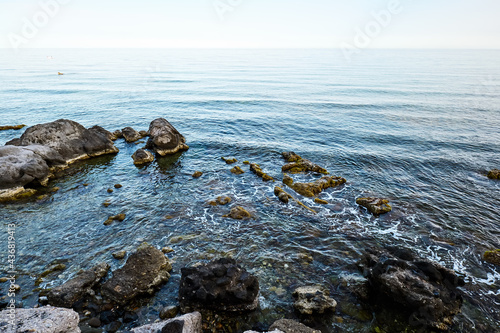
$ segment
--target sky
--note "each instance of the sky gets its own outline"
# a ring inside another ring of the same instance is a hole
[[[500,49],[500,1],[496,0],[342,0],[153,0],[0,0],[0,48],[216,48],[484,48]]]

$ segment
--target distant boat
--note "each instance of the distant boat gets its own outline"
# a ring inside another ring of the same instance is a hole
[[[64,75],[64,73],[58,72],[58,75]]]

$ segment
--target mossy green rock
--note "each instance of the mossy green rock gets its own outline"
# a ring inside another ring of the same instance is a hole
[[[496,169],[494,169],[490,171],[489,172],[487,176],[491,179],[495,179],[500,180],[500,170]]]

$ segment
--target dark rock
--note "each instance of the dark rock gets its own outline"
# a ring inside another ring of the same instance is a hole
[[[184,325],[184,321],[182,320],[177,320],[177,319],[164,324],[166,325],[162,328],[161,333],[183,333]]]
[[[114,130],[116,131],[112,132],[111,140],[114,141],[120,138],[123,138],[123,134],[122,134],[121,130]]]
[[[283,152],[282,155],[288,163],[282,167],[282,172],[294,173],[309,172],[313,172],[325,174],[329,174],[327,170],[317,165],[306,159],[301,158],[301,157],[293,152]]]
[[[292,196],[285,191],[280,187],[276,186],[274,189],[274,193],[279,199],[281,201],[287,204],[292,197]]]
[[[241,168],[242,167],[237,166],[233,167],[230,171],[231,171],[231,173],[239,175],[245,173]]]
[[[315,330],[305,325],[293,320],[287,319],[280,319],[272,324],[269,329],[270,331],[274,330],[278,330],[285,333],[321,333],[321,331],[317,330]]]
[[[226,196],[224,197],[220,196],[216,198],[216,203],[219,205],[225,205],[229,204],[232,200],[230,197]]]
[[[218,259],[204,265],[182,268],[181,271],[182,275],[180,284],[179,293],[180,306],[182,312],[188,312],[194,309],[206,309],[226,311],[247,311],[256,310],[258,303],[259,283],[256,277],[250,274],[232,259]]]
[[[389,252],[372,251],[364,256],[360,264],[367,279],[370,300],[375,306],[392,309],[399,312],[404,312],[409,318],[409,324],[425,329],[448,330],[452,323],[454,315],[460,312],[463,300],[461,294],[457,287],[464,285],[464,281],[451,270],[431,261],[417,258],[410,260],[405,260],[395,254],[401,254],[406,259],[410,257],[404,252],[397,253],[393,250]]]
[[[489,177],[487,178],[494,179],[500,179],[500,170],[496,169],[492,169],[494,170],[489,171],[487,176]]]
[[[120,184],[116,184],[113,186],[117,189],[124,187]]]
[[[151,122],[149,129],[149,133],[150,137],[147,143],[147,148],[151,149],[160,155],[163,156],[176,153],[176,152],[189,149],[189,147],[185,143],[185,139],[166,119],[160,118]]]
[[[339,186],[345,183],[346,181],[343,177],[328,176],[324,176],[314,182],[310,183],[304,183],[294,182],[292,178],[287,175],[284,175],[283,182],[285,184],[301,195],[308,197],[313,197],[319,194],[324,190],[328,188]]]
[[[138,248],[136,252],[129,256],[125,265],[121,268],[113,272],[113,276],[107,282],[102,285],[101,292],[104,297],[118,304],[124,304],[141,295],[152,295],[158,287],[167,282],[170,277],[171,264],[162,252],[149,244],[144,243]]]
[[[179,310],[180,309],[176,306],[167,306],[163,308],[162,308],[159,314],[160,319],[164,320],[167,319],[174,318],[177,314]]]
[[[124,258],[126,254],[126,251],[124,250],[120,251],[119,251],[112,253],[112,256],[116,259],[120,260]]]
[[[142,138],[141,134],[132,128],[131,127],[127,127],[123,129],[122,128],[121,132],[126,141],[126,142],[131,143],[137,141]]]
[[[0,126],[0,131],[5,130],[18,130],[23,128],[27,125],[21,124],[23,125],[14,125]]]
[[[490,251],[486,251],[483,256],[484,260],[490,263],[500,266],[500,249],[495,249],[497,250]]]
[[[150,152],[144,149],[138,149],[132,156],[135,165],[140,165],[152,162],[153,160],[154,162],[154,155]]]
[[[222,160],[226,162],[226,164],[233,164],[237,162],[237,159],[235,158],[229,158],[221,157]]]
[[[298,288],[292,293],[296,300],[294,306],[300,313],[309,315],[316,314],[322,314],[326,312],[335,310],[337,303],[333,298],[329,297],[328,291],[320,287],[316,286],[307,286]]]
[[[244,219],[252,217],[252,215],[246,210],[242,207],[241,206],[237,206],[232,208],[229,214],[225,215],[222,216],[225,217],[229,217],[235,219]]]
[[[134,312],[132,312],[128,311],[124,313],[123,318],[122,318],[124,323],[129,323],[137,320],[138,319],[138,315]]]
[[[97,328],[101,326],[101,321],[98,317],[94,317],[92,318],[87,322],[90,327],[92,327]]]
[[[365,198],[359,198],[355,200],[357,204],[366,208],[374,215],[378,215],[390,212],[392,208],[389,204],[389,200],[385,199],[369,197]]]
[[[108,219],[102,224],[106,225],[110,225],[113,221],[117,221],[121,222],[125,220],[126,216],[127,215],[122,213],[117,215],[108,217]]]
[[[106,332],[110,333],[114,333],[118,331],[121,328],[122,324],[121,322],[117,321],[112,321],[106,328]]]
[[[56,306],[70,308],[72,307],[74,303],[80,300],[91,291],[91,290],[107,273],[110,267],[107,263],[100,263],[92,269],[78,273],[74,278],[69,280],[63,284],[50,290],[47,295],[48,300],[51,305]]]
[[[297,162],[302,160],[302,157],[295,153],[295,152],[289,151],[291,152],[283,152],[282,155],[283,157],[288,163]]]
[[[270,176],[262,171],[261,167],[257,164],[255,163],[251,163],[250,166],[250,170],[265,181],[271,181],[271,179],[274,183],[274,179]]]
[[[106,130],[103,127],[96,125],[88,129],[90,130],[101,133],[103,135],[108,138],[108,139],[112,141],[116,140],[115,135],[115,134],[110,132]]]
[[[199,171],[197,171],[193,173],[192,177],[195,178],[200,178],[203,174],[203,172]]]
[[[109,324],[114,321],[118,319],[119,315],[115,311],[109,310],[104,310],[106,311],[102,311],[99,315],[99,317],[101,324],[101,325],[105,325]]]

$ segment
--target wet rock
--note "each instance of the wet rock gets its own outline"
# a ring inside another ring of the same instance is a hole
[[[279,199],[281,201],[287,204],[292,197],[292,196],[285,191],[280,187],[276,186],[274,189],[274,193]]]
[[[154,155],[150,152],[144,149],[138,149],[132,156],[135,165],[142,165],[154,161]]]
[[[106,332],[110,333],[114,333],[118,331],[121,328],[122,324],[122,323],[118,321],[114,321],[112,322],[106,326]]]
[[[21,124],[23,125],[14,125],[0,126],[0,131],[7,130],[18,130],[23,128],[27,125]]]
[[[242,163],[246,165],[249,165],[251,163],[248,161],[243,161]]]
[[[179,291],[179,298],[181,310],[183,312],[202,309],[206,309],[226,311],[248,311],[255,310],[258,304],[259,284],[257,278],[249,273],[243,268],[237,264],[235,260],[223,258],[210,262],[210,263],[193,267],[186,267],[181,269],[182,274]]]
[[[193,173],[192,177],[195,178],[200,178],[203,174],[203,172],[199,171],[197,171]]]
[[[120,138],[123,138],[123,134],[122,134],[121,130],[115,130],[115,131],[110,134],[112,134],[111,139],[113,141],[114,141]]]
[[[229,204],[232,200],[231,198],[227,196],[223,197],[224,196],[220,196],[216,198],[216,203],[219,205],[225,205]]]
[[[185,139],[166,119],[160,118],[151,122],[149,129],[149,138],[146,147],[151,149],[160,155],[163,156],[176,153],[176,152],[189,149],[189,148],[185,143]]]
[[[140,130],[139,133],[141,136],[141,137],[145,137],[150,135],[149,134],[148,131],[142,130]]]
[[[12,326],[10,323],[12,320],[10,310],[4,310],[0,312],[0,330],[3,332],[29,333],[27,332],[53,333],[80,333],[81,331],[78,326],[79,322],[79,314],[70,309],[66,309],[47,306],[33,309],[15,309],[15,319],[16,325]]]
[[[117,189],[124,187],[120,184],[116,184],[113,186]]]
[[[288,163],[282,167],[282,172],[294,173],[309,172],[313,172],[325,174],[329,173],[327,170],[317,165],[306,159],[301,158],[301,157],[293,152],[283,152],[282,155]]]
[[[123,136],[124,137],[126,142],[131,143],[140,140],[142,137],[140,133],[135,130],[131,127],[126,127],[121,131]]]
[[[138,319],[138,315],[134,312],[128,311],[126,312],[125,312],[122,319],[124,323],[129,323],[137,320]]]
[[[494,170],[489,171],[487,176],[489,177],[487,178],[494,179],[500,179],[500,170],[496,169],[492,169]]]
[[[497,250],[487,251],[485,252],[483,256],[484,260],[490,263],[500,266],[500,249],[495,249]]]
[[[180,309],[176,306],[167,306],[163,308],[162,308],[159,314],[160,319],[164,320],[167,319],[174,318],[177,314],[179,310]]]
[[[235,158],[229,158],[221,157],[222,160],[226,162],[226,164],[233,164],[237,162],[237,159]]]
[[[174,249],[171,247],[163,247],[161,250],[162,252],[166,254],[169,253],[174,252]]]
[[[112,253],[112,256],[116,259],[120,260],[124,258],[126,255],[126,251],[124,250],[120,251],[119,251]]]
[[[261,167],[257,164],[255,163],[251,163],[250,166],[250,170],[265,181],[274,181],[274,179],[270,176],[262,171]]]
[[[110,225],[113,221],[117,221],[122,222],[126,218],[126,214],[117,214],[119,215],[110,216],[104,223],[104,225]]]
[[[104,202],[103,203],[104,208],[105,207],[109,207],[111,204],[111,202],[107,200]]]
[[[309,315],[316,314],[322,314],[328,311],[334,311],[337,303],[333,298],[329,297],[328,291],[320,287],[316,286],[306,286],[297,288],[293,293],[293,295],[296,300],[294,306],[300,313]]]
[[[61,285],[50,290],[47,295],[48,300],[51,305],[60,307],[71,308],[74,303],[82,299],[91,292],[92,288],[106,275],[110,267],[107,263],[101,263],[89,270],[80,272],[73,278]]]
[[[252,215],[246,210],[242,207],[241,206],[237,206],[232,208],[229,214],[225,215],[222,216],[224,217],[228,217],[234,219],[244,219],[252,217]]]
[[[197,333],[202,333],[202,318],[201,314],[197,312],[192,312],[176,318],[163,321],[134,328],[131,331],[134,333]]]
[[[107,192],[110,193],[114,192],[114,190],[110,188],[109,189],[108,187]]]
[[[292,178],[287,175],[284,175],[283,182],[285,184],[301,195],[308,197],[313,197],[317,195],[326,189],[342,185],[347,181],[341,177],[329,176],[324,176],[314,182],[310,183],[304,183],[294,182]]]
[[[92,318],[87,322],[90,327],[92,327],[97,328],[101,326],[101,322],[99,318],[98,317],[94,317]]]
[[[293,320],[287,319],[280,319],[272,324],[269,329],[270,330],[278,330],[285,333],[321,333],[321,331],[317,330],[315,330],[305,325]]]
[[[38,286],[42,281],[43,283],[43,278],[49,275],[54,272],[59,271],[66,269],[66,265],[62,264],[55,264],[57,265],[53,265],[43,272],[40,275],[35,282],[35,286]]]
[[[369,251],[359,264],[368,280],[368,287],[370,302],[376,306],[404,313],[409,318],[409,324],[425,329],[448,330],[452,323],[454,315],[460,312],[463,300],[461,293],[456,287],[464,285],[464,281],[451,270],[428,260],[417,258],[409,250],[392,248],[387,251]]]
[[[328,201],[317,198],[315,198],[314,201],[316,203],[325,205],[328,204]]]
[[[169,272],[172,268],[170,263],[162,252],[149,244],[143,243],[136,252],[129,256],[125,265],[121,268],[113,272],[113,276],[102,285],[101,292],[104,297],[120,305],[128,302],[137,297],[144,295],[152,295],[156,289],[168,281],[170,277]]]
[[[231,170],[230,169],[231,173],[239,175],[245,173],[239,166],[237,166],[233,167]]]
[[[356,203],[359,205],[364,207],[368,209],[368,211],[375,215],[378,215],[390,212],[392,208],[389,204],[389,200],[380,198],[368,197],[366,198],[360,198],[356,199]]]

